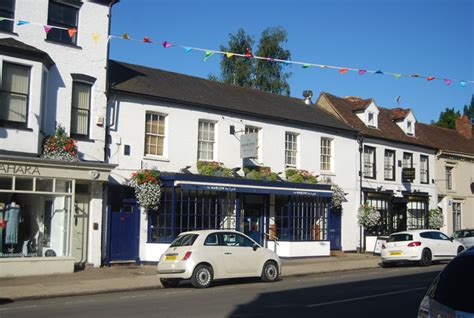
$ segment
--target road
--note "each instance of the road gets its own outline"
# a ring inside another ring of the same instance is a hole
[[[428,286],[445,265],[435,265],[428,268],[408,266],[399,268],[363,270],[297,277],[287,277],[276,283],[264,283],[254,280],[241,280],[217,283],[214,287],[204,290],[198,290],[185,283],[178,288],[136,292],[61,298],[44,300],[15,302],[0,305],[0,318],[21,317],[164,317],[321,317],[416,317],[418,306]]]

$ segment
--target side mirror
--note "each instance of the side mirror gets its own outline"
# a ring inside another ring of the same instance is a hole
[[[452,242],[455,240],[453,239],[455,238],[451,237],[448,239]]]
[[[259,247],[257,244],[253,244],[253,250],[256,251]]]

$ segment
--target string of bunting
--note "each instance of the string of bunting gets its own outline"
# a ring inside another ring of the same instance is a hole
[[[257,56],[253,54],[250,48],[246,49],[245,53],[239,53],[222,51],[195,47],[181,45],[165,41],[153,41],[150,37],[146,36],[142,39],[131,38],[127,32],[119,36],[114,35],[104,36],[95,32],[90,35],[93,41],[98,44],[103,37],[109,41],[113,38],[150,44],[159,45],[166,49],[174,47],[183,49],[187,53],[194,51],[203,52],[204,56],[203,60],[206,61],[211,57],[216,54],[224,55],[228,58],[238,57],[245,58],[250,58],[281,63],[288,65],[298,65],[305,69],[316,67],[322,69],[332,69],[337,70],[341,74],[345,74],[349,72],[355,72],[360,75],[370,74],[379,75],[389,75],[399,79],[404,77],[425,79],[430,82],[435,80],[444,82],[448,86],[457,81],[461,87],[465,87],[467,83],[474,84],[474,80],[462,80],[449,78],[430,76],[426,76],[414,73],[410,74],[390,72],[379,70],[372,70],[357,68],[353,68],[304,62],[278,59],[269,57]],[[18,20],[4,17],[0,17],[0,22],[5,20],[15,22],[17,26],[23,26],[30,25],[41,26],[47,35],[53,29],[66,30],[72,39],[77,32],[77,29],[46,25],[22,20]]]

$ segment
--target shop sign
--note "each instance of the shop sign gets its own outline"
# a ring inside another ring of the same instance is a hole
[[[415,179],[416,173],[415,168],[403,168],[402,171],[402,181],[405,182],[411,182]]]
[[[15,164],[0,164],[0,174],[4,174],[25,175],[41,175],[39,168],[36,166],[27,165]]]
[[[253,158],[257,157],[257,152],[258,134],[256,133],[249,133],[241,136],[240,143],[240,157],[243,158]]]

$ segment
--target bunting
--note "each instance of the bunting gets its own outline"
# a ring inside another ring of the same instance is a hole
[[[336,69],[340,74],[344,74],[348,72],[356,72],[360,75],[370,74],[381,75],[389,75],[399,79],[403,77],[408,78],[422,78],[430,82],[441,80],[446,86],[450,86],[455,82],[464,87],[468,84],[474,84],[474,80],[465,80],[449,78],[442,78],[434,76],[424,76],[416,73],[410,74],[405,74],[397,72],[388,72],[380,70],[369,70],[361,68],[352,68],[340,66],[333,66],[321,64],[296,61],[276,59],[271,57],[257,56],[253,54],[250,48],[246,48],[245,52],[228,52],[203,48],[192,47],[173,44],[167,41],[157,42],[152,41],[150,37],[146,36],[141,39],[131,38],[127,32],[119,36],[109,35],[102,35],[96,32],[90,33],[90,39],[97,44],[104,38],[108,41],[113,38],[144,43],[160,45],[167,49],[173,47],[177,47],[183,49],[187,53],[194,51],[204,52],[204,61],[207,61],[212,55],[217,54],[223,55],[227,58],[240,57],[271,61],[277,63],[281,63],[287,65],[300,65],[303,69],[307,69],[311,67],[318,67],[322,69]],[[68,28],[53,26],[22,20],[4,17],[0,17],[0,21],[13,21],[17,26],[32,25],[42,27],[46,35],[53,29],[66,30],[72,39],[77,33],[77,28]]]

